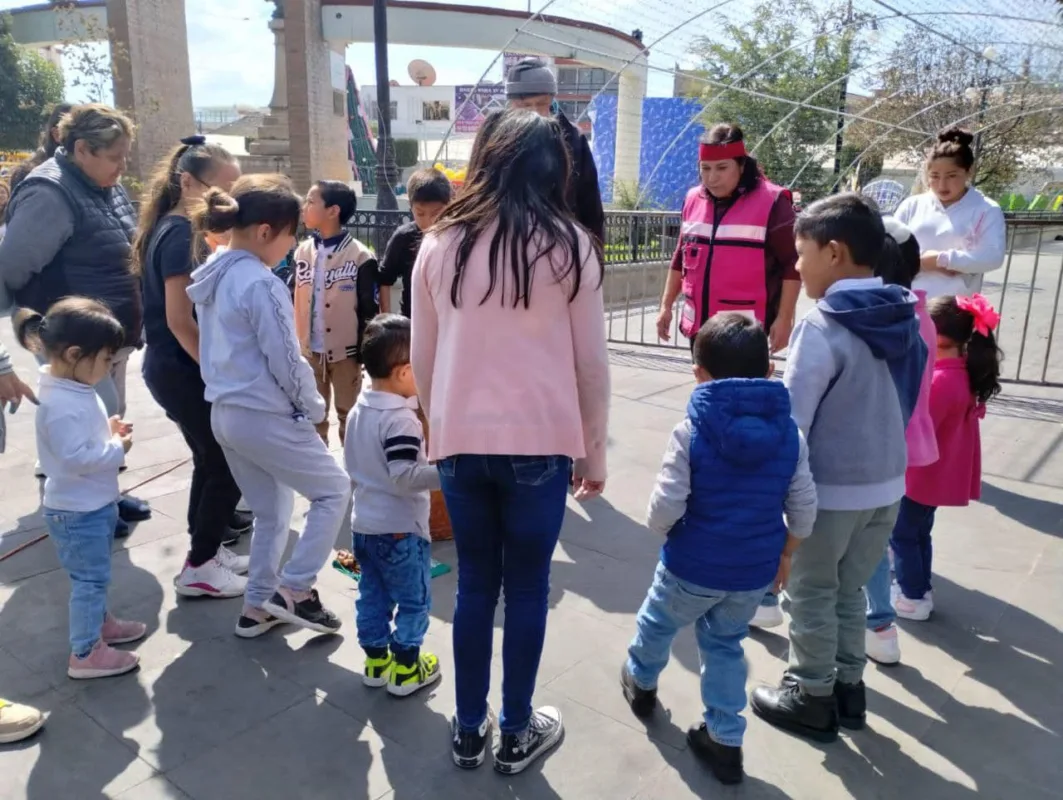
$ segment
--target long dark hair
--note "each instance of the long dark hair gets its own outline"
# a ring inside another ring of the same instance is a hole
[[[186,173],[202,183],[207,184],[206,177],[216,165],[232,163],[235,159],[225,148],[217,144],[207,143],[202,136],[192,136],[186,138],[158,163],[141,196],[140,215],[132,251],[132,271],[136,274],[142,274],[151,237],[159,220],[171,212],[181,201],[181,176]]]
[[[712,127],[700,140],[706,144],[730,144],[738,142],[744,142],[744,132],[737,124],[725,123],[720,123]],[[734,159],[739,165],[741,170],[738,188],[747,192],[756,187],[758,181],[763,177],[763,173],[756,159],[751,154],[746,156]]]
[[[486,121],[475,142],[464,189],[458,199],[450,205],[437,225],[439,232],[454,228],[461,230],[450,297],[454,307],[460,306],[462,281],[474,246],[492,224],[498,223],[489,247],[489,286],[479,304],[486,302],[500,281],[505,288],[506,275],[499,276],[499,264],[507,263],[513,288],[508,298],[503,288],[501,303],[529,307],[533,271],[539,260],[560,249],[564,258],[549,258],[555,280],[571,282],[570,302],[578,295],[585,267],[580,252],[580,227],[568,210],[565,195],[571,171],[570,158],[562,129],[555,120],[543,118],[530,111],[510,109]]]
[[[975,319],[972,313],[959,307],[955,296],[935,298],[929,305],[929,312],[939,335],[957,344],[965,354],[966,367],[971,391],[981,403],[985,403],[1001,391],[1000,376],[1000,363],[1003,356],[991,329],[985,336],[975,329]]]
[[[38,147],[31,158],[19,165],[13,170],[9,183],[9,187],[12,193],[20,182],[36,167],[43,163],[53,156],[59,145],[53,134],[63,116],[71,111],[73,104],[63,102],[54,105],[48,115],[44,120],[39,136]]]
[[[910,289],[914,279],[920,270],[920,246],[915,236],[907,226],[890,216],[884,216],[883,221],[886,231],[883,247],[875,265],[875,275],[881,278],[884,283],[896,285]]]

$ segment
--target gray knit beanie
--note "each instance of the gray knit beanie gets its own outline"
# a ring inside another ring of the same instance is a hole
[[[557,93],[557,85],[555,77],[549,68],[540,60],[536,58],[525,58],[512,67],[508,75],[505,87],[507,98],[526,96],[550,95],[554,97]]]

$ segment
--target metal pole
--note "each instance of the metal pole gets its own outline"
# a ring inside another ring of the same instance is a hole
[[[835,186],[839,185],[842,166],[842,153],[844,145],[845,117],[847,102],[848,76],[849,76],[852,38],[853,6],[852,0],[847,5],[846,26],[842,42],[843,54],[842,62],[844,71],[844,77],[840,85],[838,112],[836,126],[835,147],[833,173],[835,180]]]
[[[397,171],[390,127],[390,92],[387,47],[387,0],[374,0],[373,7],[375,60],[377,87],[378,127],[378,146],[376,172],[377,186],[377,210],[391,211],[399,209],[393,187],[397,180]]]

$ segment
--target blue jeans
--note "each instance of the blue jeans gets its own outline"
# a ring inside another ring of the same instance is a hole
[[[759,604],[762,607],[770,608],[779,606],[780,602],[778,594],[770,590],[764,595]]]
[[[891,584],[888,551],[883,556],[874,574],[868,582],[865,588],[867,599],[867,619],[866,624],[868,630],[878,630],[886,627],[894,623],[896,619],[896,613],[892,605],[890,594],[890,588]]]
[[[895,559],[895,573],[897,582],[904,596],[914,600],[922,599],[927,592],[931,591],[932,561],[932,547],[931,534],[937,507],[924,505],[905,497],[901,500],[900,509],[890,540]]]
[[[389,648],[399,663],[409,665],[416,663],[428,627],[431,604],[430,575],[430,543],[416,534],[369,535],[353,533],[353,549],[361,569],[358,598],[356,602],[356,618],[359,643],[369,656],[382,657]],[[391,624],[394,613],[394,630]]]
[[[681,580],[659,563],[651,586],[636,619],[637,632],[629,647],[627,665],[637,685],[644,689],[656,689],[659,676],[667,664],[672,643],[680,628],[694,623],[701,664],[701,691],[707,729],[712,739],[725,746],[740,747],[747,724],[741,713],[746,703],[746,682],[748,670],[741,644],[748,634],[750,623],[768,588],[751,591],[729,592],[709,589]]]
[[[71,592],[69,604],[69,639],[72,653],[79,657],[87,655],[99,639],[106,612],[108,588],[111,576],[111,550],[115,526],[118,519],[117,503],[111,503],[93,512],[70,512],[44,508],[43,513],[48,531],[56,546],[59,560],[71,579]]]
[[[453,528],[458,560],[458,584],[453,633],[457,721],[464,730],[476,730],[486,717],[495,611],[502,588],[505,594],[502,658],[503,662],[502,709],[499,721],[502,733],[517,733],[527,728],[532,712],[531,702],[545,636],[548,603],[550,564],[563,522],[572,461],[564,456],[457,455],[444,459],[438,463],[444,497]]]

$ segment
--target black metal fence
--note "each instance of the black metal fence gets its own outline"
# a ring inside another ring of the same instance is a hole
[[[1008,381],[1042,385],[1063,386],[1063,362],[1053,354],[1059,349],[1063,325],[1057,325],[1063,282],[1063,214],[1007,214],[1007,254],[1003,268],[986,274],[982,292],[1002,314],[997,336],[1005,356],[1004,373]],[[607,211],[604,250],[606,269],[604,285],[608,340],[620,344],[672,349],[685,354],[689,346],[677,330],[678,313],[674,313],[668,343],[658,339],[657,322],[661,297],[669,263],[677,245],[681,221],[679,212],[639,212]],[[348,227],[355,236],[381,253],[395,228],[411,219],[408,212],[358,211]],[[812,302],[802,295],[798,314]]]

